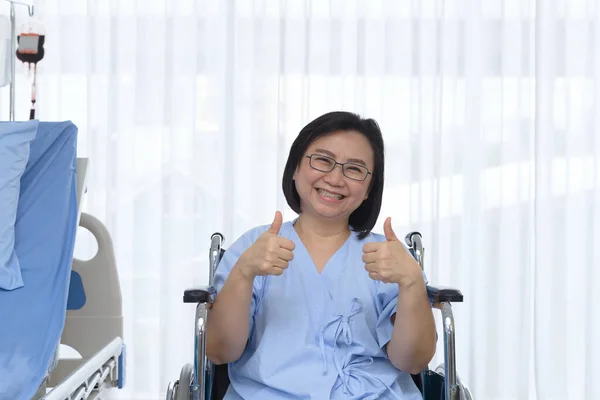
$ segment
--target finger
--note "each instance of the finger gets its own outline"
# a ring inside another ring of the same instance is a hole
[[[370,253],[375,252],[381,247],[381,243],[379,242],[371,242],[366,244],[365,244],[362,249],[364,253]]]
[[[376,253],[372,252],[370,253],[364,253],[362,257],[362,261],[365,263],[372,263],[376,261],[378,257]]]
[[[377,272],[378,270],[377,264],[374,262],[368,262],[370,263],[365,263],[365,270],[369,272]]]
[[[275,275],[277,276],[282,275],[285,269],[285,268],[274,266],[268,270],[268,274],[271,275]]]
[[[272,234],[276,235],[279,233],[282,223],[282,216],[280,211],[276,211],[274,219],[270,227],[269,226],[268,232],[272,233]]]
[[[388,241],[399,241],[399,240],[393,230],[391,224],[391,217],[389,217],[385,220],[384,225],[384,230],[385,236]]]
[[[278,258],[272,262],[272,267],[275,268],[285,269],[287,268],[289,264],[288,261],[285,260],[280,258]]]
[[[382,278],[375,272],[369,272],[369,277],[374,280],[381,281],[382,281]]]
[[[292,251],[295,249],[295,243],[289,239],[280,237],[278,241],[279,247],[282,248]]]
[[[279,248],[276,253],[278,258],[283,259],[281,260],[289,261],[293,260],[294,256],[293,252],[289,250],[284,248]]]

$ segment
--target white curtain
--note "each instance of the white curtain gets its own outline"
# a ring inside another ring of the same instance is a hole
[[[221,231],[229,244],[250,227],[270,222],[277,208],[293,219],[281,191],[281,178],[289,147],[302,126],[325,111],[344,109],[379,120],[387,147],[387,170],[383,209],[376,230],[381,231],[384,218],[391,215],[395,232],[422,231],[426,247],[426,271],[431,283],[461,288],[466,302],[455,305],[458,372],[478,399],[599,399],[600,391],[593,372],[600,359],[600,321],[595,296],[600,283],[600,0],[224,0],[83,1],[49,0],[34,3],[46,30],[46,54],[38,75],[38,117],[44,120],[73,120],[79,127],[79,154],[92,158],[86,209],[106,223],[114,239],[124,300],[125,340],[128,346],[127,388],[114,394],[115,399],[162,399],[168,382],[178,377],[181,365],[192,360],[193,306],[182,304],[182,291],[191,285],[207,283],[208,245],[211,233]],[[30,86],[26,70],[20,65],[17,118],[28,119]],[[78,243],[78,257],[90,250],[83,232]],[[443,361],[442,340],[432,367]],[[8,111],[7,90],[3,90],[2,113]]]

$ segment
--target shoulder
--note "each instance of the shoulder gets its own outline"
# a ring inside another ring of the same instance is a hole
[[[374,232],[370,232],[366,237],[359,241],[366,244],[366,243],[375,242],[381,242],[386,241],[385,235],[378,233]],[[357,237],[357,235],[354,236]]]
[[[231,244],[231,248],[239,250],[244,249],[250,246],[265,232],[270,228],[270,224],[266,224],[262,225],[256,226],[247,230],[243,233]],[[289,236],[288,233],[289,229],[291,229],[293,222],[291,221],[287,221],[282,224],[280,231],[280,236]]]
[[[240,235],[235,241],[234,243],[241,243],[252,242],[256,241],[261,234],[265,232],[268,228],[268,226],[266,225],[260,225],[262,226],[257,226],[247,230]]]
[[[362,248],[365,245],[369,243],[381,242],[385,242],[386,240],[385,235],[374,232],[370,232],[365,238],[359,239],[358,234],[358,232],[353,232],[352,236],[355,246]]]
[[[355,239],[356,243],[360,244],[362,246],[368,243],[379,242],[383,242],[387,241],[387,240],[384,234],[376,232],[370,232],[366,237],[362,239],[358,239],[358,233],[354,233],[353,235]],[[400,239],[400,243],[408,250],[408,248],[405,242],[401,240]]]

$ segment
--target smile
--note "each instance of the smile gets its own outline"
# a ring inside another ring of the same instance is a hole
[[[322,196],[326,198],[338,200],[341,200],[345,198],[346,196],[337,193],[326,191],[328,190],[320,189],[316,189],[318,193]]]

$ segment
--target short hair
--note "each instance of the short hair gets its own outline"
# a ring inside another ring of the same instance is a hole
[[[296,213],[301,214],[300,199],[293,180],[293,176],[310,144],[317,139],[332,133],[342,131],[357,131],[366,137],[370,144],[373,151],[374,165],[368,197],[362,203],[349,217],[349,223],[351,230],[358,233],[358,238],[362,239],[369,235],[379,216],[382,202],[384,183],[384,143],[378,123],[372,119],[364,119],[354,113],[339,111],[334,111],[323,115],[308,123],[299,133],[290,149],[283,175],[282,184],[284,195],[288,204]]]

